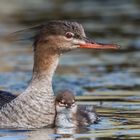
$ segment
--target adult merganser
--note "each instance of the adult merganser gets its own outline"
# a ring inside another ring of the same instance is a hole
[[[39,31],[36,35],[34,39],[34,60],[33,75],[31,80],[28,86],[24,92],[18,96],[13,100],[3,105],[0,110],[0,128],[35,128],[48,127],[52,126],[54,121],[55,115],[55,104],[53,92],[52,87],[52,78],[58,64],[59,59],[61,54],[65,53],[65,52],[73,50],[77,48],[82,48],[105,49],[117,49],[118,47],[117,45],[109,44],[104,44],[96,43],[93,41],[89,40],[86,36],[82,25],[75,22],[63,21],[59,20],[57,21],[51,21],[46,24],[41,26]]]
[[[87,126],[97,122],[99,119],[99,118],[96,113],[93,106],[80,106],[76,104],[74,93],[70,90],[62,90],[61,92],[60,90],[56,96],[55,103],[56,111],[55,126],[63,128],[76,127],[83,126]]]

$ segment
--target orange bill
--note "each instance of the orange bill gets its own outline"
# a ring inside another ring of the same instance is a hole
[[[82,44],[81,43],[80,48],[85,48],[98,49],[119,49],[120,47],[120,46],[113,44],[108,44],[94,43],[85,43],[87,44]]]

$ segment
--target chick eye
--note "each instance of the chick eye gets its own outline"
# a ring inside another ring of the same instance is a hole
[[[72,102],[72,106],[73,108],[76,104],[75,100],[73,100]]]
[[[61,106],[65,106],[65,103],[64,103],[60,101],[59,104]]]
[[[73,107],[77,104],[75,103],[76,102],[72,103],[72,107]]]
[[[73,38],[74,36],[74,34],[70,32],[67,32],[65,36],[69,39]]]

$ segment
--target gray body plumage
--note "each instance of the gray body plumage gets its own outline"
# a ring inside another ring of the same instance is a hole
[[[55,114],[54,99],[53,92],[51,84],[50,77],[46,77],[48,76],[45,77],[41,79],[34,79],[33,82],[30,83],[28,88],[20,95],[14,99],[10,102],[3,105],[0,111],[0,128],[38,128],[47,126],[48,127],[53,125],[54,118]]]

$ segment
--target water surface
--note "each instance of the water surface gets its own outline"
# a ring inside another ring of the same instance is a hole
[[[123,139],[128,140],[140,140],[140,62],[139,64],[140,56],[140,2],[137,0],[119,0],[115,1],[109,0],[106,1],[102,0],[93,0],[61,1],[63,0],[55,1],[44,0],[36,1],[31,0],[25,1],[21,1],[13,0],[9,2],[8,0],[1,0],[0,5],[0,36],[6,35],[17,30],[27,28],[33,25],[42,23],[46,20],[53,19],[69,19],[78,21],[83,24],[88,35],[97,41],[108,42],[112,42],[121,45],[121,50],[113,51],[78,50],[68,53],[61,58],[60,65],[57,70],[53,82],[54,91],[56,92],[63,87],[73,89],[76,93],[78,104],[95,105],[97,112],[101,116],[101,120],[99,123],[86,128],[72,129],[62,129],[54,128],[50,129],[26,130],[0,130],[0,140],[20,140],[25,139],[40,140],[69,139],[86,140],[90,139],[101,140],[119,140]],[[33,48],[31,43],[25,42],[20,43],[16,42],[0,41],[0,89],[11,91],[16,94],[20,94],[26,87],[32,75],[33,57]]]

